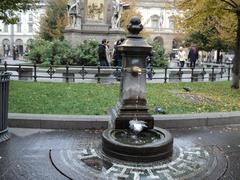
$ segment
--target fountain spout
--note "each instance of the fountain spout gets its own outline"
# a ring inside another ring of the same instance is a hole
[[[133,76],[137,76],[142,74],[142,69],[141,68],[137,66],[133,66],[132,69],[132,74]]]

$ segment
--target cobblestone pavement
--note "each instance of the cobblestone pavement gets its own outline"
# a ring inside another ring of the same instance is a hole
[[[46,130],[30,129],[10,128],[11,139],[0,144],[0,179],[15,180],[36,179],[42,180],[46,179],[59,180],[72,178],[73,179],[161,179],[204,179],[216,179],[237,180],[240,176],[240,125],[209,127],[178,129],[169,129],[174,137],[175,154],[171,161],[164,163],[145,165],[141,171],[133,171],[140,168],[135,164],[122,164],[119,162],[109,163],[109,161],[103,165],[102,161],[99,161],[98,146],[101,141],[101,130],[88,130],[82,131],[60,130]],[[184,157],[178,161],[181,154]],[[130,168],[135,166],[134,170]],[[104,176],[104,173],[109,175]]]

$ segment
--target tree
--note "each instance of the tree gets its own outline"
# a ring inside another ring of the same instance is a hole
[[[153,55],[153,61],[152,63],[154,67],[166,67],[168,63],[168,61],[165,55],[165,51],[161,44],[160,43],[156,41],[153,41],[149,43],[152,47]]]
[[[63,32],[68,23],[67,12],[67,0],[48,0],[47,3],[47,7],[45,16],[41,19],[40,26],[40,30],[39,34],[42,39],[48,40],[52,41],[54,39],[58,39],[63,40],[64,37]]]
[[[219,37],[223,40],[229,39],[235,39],[235,56],[233,61],[232,76],[232,88],[239,89],[240,63],[240,4],[239,0],[210,0],[212,1],[206,0],[198,0],[197,2],[194,0],[179,0],[177,7],[179,10],[181,15],[178,19],[178,26],[185,32],[197,32],[195,31],[203,32],[206,28],[205,24],[216,27],[217,32]],[[211,19],[207,18],[211,17]]]
[[[17,23],[19,19],[16,14],[16,12],[30,10],[28,9],[34,8],[34,5],[39,1],[35,0],[1,0],[0,3],[0,20],[4,21],[2,22],[8,24],[13,24]]]
[[[186,36],[185,41],[185,46],[189,46],[193,43],[194,44],[196,44],[200,51],[201,50],[209,51],[213,50],[217,50],[217,62],[219,62],[220,54],[221,50],[227,51],[227,50],[231,49],[231,48],[230,44],[221,38],[220,37],[219,33],[215,26],[211,26],[213,25],[210,23],[204,23],[205,28],[206,29],[202,28],[203,30],[202,31],[192,32]]]
[[[141,18],[142,17],[140,13],[141,12],[138,12],[136,4],[136,0],[124,0],[124,4],[125,3],[130,5],[128,9],[124,10],[122,15],[121,20],[120,26],[124,28],[127,32],[127,27],[130,21],[133,16],[137,16]],[[149,36],[149,32],[144,29],[140,32],[140,36],[141,35],[146,38],[147,37]]]

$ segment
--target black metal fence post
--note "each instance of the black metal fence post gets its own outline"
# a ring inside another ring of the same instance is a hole
[[[69,66],[70,65],[66,64],[66,74],[65,79],[66,77],[66,82],[69,83]]]
[[[8,128],[8,105],[9,89],[9,85],[10,73],[2,73],[4,74],[0,74],[0,142],[4,141],[8,139],[9,139],[8,131],[7,126]]]
[[[85,78],[85,68],[83,64],[82,69],[82,80],[86,79]]]
[[[4,71],[7,72],[7,62],[5,60],[4,65]]]
[[[191,71],[191,82],[193,82],[194,78],[194,68],[192,66]]]
[[[97,80],[97,83],[100,83],[100,65],[98,65]]]
[[[212,76],[211,80],[214,81],[214,67],[212,67]]]
[[[35,62],[34,65],[34,82],[37,82],[37,66]]]
[[[202,75],[202,81],[204,81],[205,72],[205,68],[203,68]]]
[[[228,69],[228,81],[230,81],[230,76],[231,68],[229,64]]]
[[[221,67],[220,77],[222,80],[223,76],[223,72],[224,73],[222,65]]]
[[[22,69],[20,63],[18,66],[18,71],[17,69],[18,73],[18,77],[20,81],[21,80],[22,74]]]
[[[165,71],[164,75],[165,73],[164,79],[164,83],[167,83],[167,72],[168,68],[166,66]]]
[[[179,80],[180,81],[181,81],[183,72],[182,73],[182,68],[180,67],[178,72]]]

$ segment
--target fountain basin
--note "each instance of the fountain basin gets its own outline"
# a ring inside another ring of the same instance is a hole
[[[167,130],[156,127],[153,129],[148,129],[144,131],[137,135],[134,135],[130,130],[126,129],[107,129],[103,132],[102,137],[102,150],[105,155],[118,159],[126,161],[135,162],[150,162],[162,160],[168,158],[172,155],[173,149],[173,138],[171,134]]]

